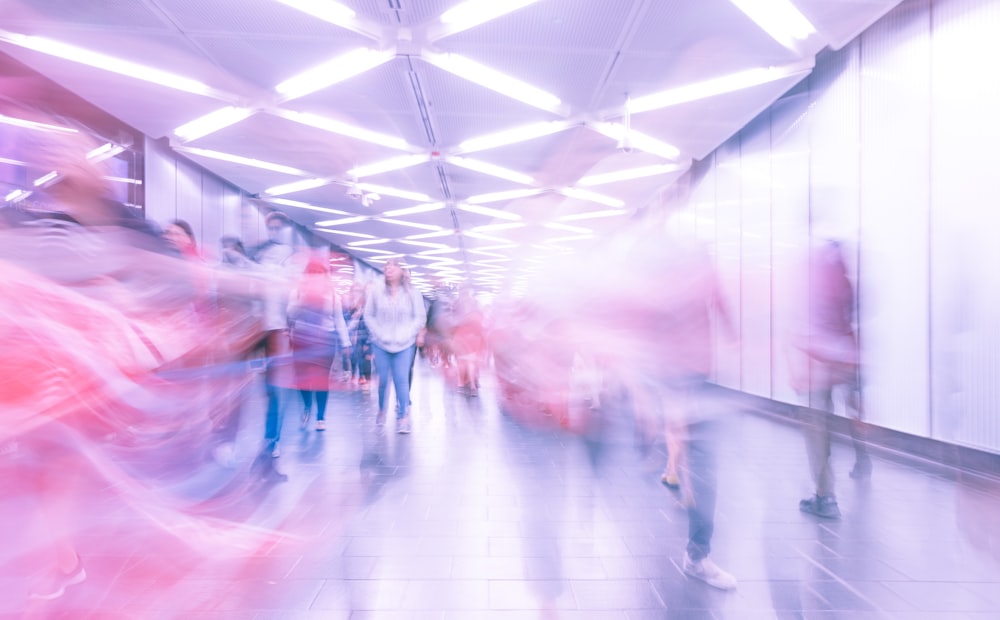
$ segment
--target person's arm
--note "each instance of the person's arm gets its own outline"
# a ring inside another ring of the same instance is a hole
[[[379,294],[373,290],[366,298],[365,307],[363,317],[370,336],[374,339],[378,339],[381,332],[381,325],[379,324],[377,314],[375,308],[375,297]]]
[[[347,348],[351,346],[348,328],[343,316],[343,312],[342,303],[339,296],[334,293],[333,310],[333,316],[335,327],[340,339],[341,346]]]
[[[414,287],[408,287],[413,301],[414,314],[413,321],[412,333],[416,334],[418,338],[422,340],[422,335],[426,327],[427,317],[427,312],[423,297],[420,292]]]

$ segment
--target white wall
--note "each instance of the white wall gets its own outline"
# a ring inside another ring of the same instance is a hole
[[[822,54],[812,75],[702,162],[689,207],[699,236],[713,244],[723,285],[742,335],[738,353],[719,345],[718,383],[788,403],[805,404],[788,384],[787,331],[805,302],[806,281],[795,260],[813,237],[835,237],[846,247],[851,277],[857,288],[868,420],[888,428],[1000,452],[1000,234],[1000,217],[994,180],[1000,176],[992,151],[1000,141],[1000,81],[995,78],[995,62],[1000,56],[1000,2],[989,0],[908,0],[839,52]]]

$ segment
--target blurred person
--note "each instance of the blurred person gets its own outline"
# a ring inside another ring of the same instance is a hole
[[[301,423],[303,430],[309,425],[313,399],[316,403],[316,431],[326,430],[325,416],[329,393],[330,375],[339,345],[346,351],[350,345],[347,327],[344,322],[342,304],[334,288],[327,266],[321,258],[314,257],[308,263],[299,284],[293,293],[287,310],[295,381],[304,405]]]
[[[99,513],[110,495],[123,500],[153,523],[195,547],[213,548],[248,533],[247,540],[261,536],[235,524],[197,518],[185,510],[205,500],[204,490],[171,488],[179,480],[191,480],[201,462],[193,458],[211,432],[211,420],[231,396],[225,388],[203,395],[193,372],[183,375],[173,372],[208,358],[222,338],[237,340],[245,336],[224,325],[207,326],[191,320],[191,306],[199,296],[186,264],[178,261],[161,235],[131,209],[108,198],[105,167],[85,158],[95,146],[83,135],[42,134],[27,155],[36,167],[59,172],[58,181],[38,191],[38,206],[0,234],[0,330],[9,349],[0,359],[0,473],[7,501],[25,501],[38,509],[17,537],[5,540],[4,551],[16,557],[37,556],[45,566],[29,588],[30,599],[53,600],[88,578],[74,539],[78,529],[94,525],[85,519]]]
[[[264,298],[263,313],[265,364],[265,389],[267,400],[264,445],[264,453],[276,458],[280,456],[280,443],[283,415],[280,398],[281,387],[287,381],[282,381],[282,374],[287,373],[291,351],[288,333],[287,304],[287,284],[290,278],[291,258],[294,251],[287,238],[291,222],[286,215],[275,210],[264,217],[269,239],[251,251],[251,258],[259,265],[261,270],[271,281]],[[284,476],[261,462],[266,473],[274,472],[280,479]]]
[[[364,315],[371,339],[376,371],[379,376],[377,425],[384,424],[388,406],[387,397],[390,381],[394,384],[397,405],[397,432],[403,434],[411,432],[412,426],[410,414],[410,374],[416,351],[418,338],[426,322],[426,311],[421,293],[405,279],[404,271],[397,259],[389,259],[385,264],[383,280],[373,287],[366,300]]]
[[[184,220],[177,219],[171,222],[164,230],[164,237],[178,252],[183,257],[189,259],[201,259],[200,254],[198,250],[193,229],[189,223]]]
[[[352,287],[350,299],[350,311],[348,325],[351,340],[352,376],[352,381],[356,379],[359,386],[366,386],[371,379],[372,365],[372,353],[369,332],[364,317],[364,310],[366,302],[366,296],[365,287],[359,283],[355,283]]]
[[[860,360],[855,322],[855,293],[849,278],[841,244],[832,240],[823,240],[811,246],[808,256],[809,285],[805,325],[795,337],[793,346],[799,354],[793,362],[792,375],[793,386],[800,394],[808,394],[812,407],[800,407],[800,417],[805,425],[807,449],[816,494],[800,501],[800,510],[823,518],[836,519],[842,515],[836,499],[834,476],[830,463],[833,393],[838,386],[843,388],[845,405],[851,417],[850,430],[856,458],[850,477],[861,478],[871,475],[871,462],[863,436]]]
[[[484,337],[483,314],[471,288],[464,288],[459,295],[453,310],[451,337],[451,348],[454,353],[457,370],[457,379],[458,389],[472,396],[477,396],[479,385],[479,362],[482,357],[485,342]]]

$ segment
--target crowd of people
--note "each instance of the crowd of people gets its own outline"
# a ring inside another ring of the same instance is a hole
[[[125,498],[165,525],[193,518],[187,508],[219,499],[219,490],[188,490],[184,498],[150,492],[166,478],[184,479],[208,459],[234,468],[241,420],[254,413],[252,394],[263,385],[263,437],[251,470],[268,482],[287,479],[278,466],[288,393],[299,393],[301,429],[324,433],[332,381],[358,388],[377,383],[376,426],[386,426],[392,409],[395,431],[404,436],[414,431],[411,392],[415,361],[422,356],[460,394],[478,396],[483,367],[493,367],[502,409],[523,424],[549,423],[576,433],[594,432],[596,417],[586,412],[621,405],[632,413],[644,438],[663,437],[668,452],[662,483],[675,490],[688,510],[689,538],[683,571],[720,589],[733,589],[737,581],[709,560],[714,527],[716,435],[721,413],[707,393],[716,340],[737,338],[708,250],[664,221],[645,222],[611,243],[600,256],[552,263],[536,289],[519,298],[501,296],[486,313],[471,288],[438,286],[426,298],[414,285],[404,263],[391,258],[374,280],[339,282],[330,268],[328,249],[295,246],[292,221],[278,210],[266,214],[267,240],[249,249],[234,235],[220,239],[219,260],[208,260],[190,223],[177,219],[159,227],[107,197],[103,171],[82,156],[81,144],[52,141],[38,148],[44,167],[61,170],[61,177],[31,209],[5,209],[0,227],[3,332],[11,354],[0,358],[0,405],[8,416],[0,437],[5,475],[25,493],[37,494],[40,553],[48,556],[51,570],[32,590],[33,598],[55,599],[87,577],[67,520],[94,479],[113,480]],[[835,388],[845,386],[856,418],[861,420],[859,362],[853,324],[854,297],[838,245],[821,246],[810,259],[813,300],[795,344],[796,388],[827,410]],[[829,460],[830,433],[826,416],[809,411],[809,454],[817,490],[799,508],[822,518],[839,517]],[[260,544],[270,535],[253,524],[227,523],[202,542],[209,545],[237,539],[241,546]],[[859,422],[854,425],[857,462],[851,476],[865,477],[871,469]],[[127,456],[144,454],[145,469]],[[607,396],[611,385],[621,388],[617,398]]]

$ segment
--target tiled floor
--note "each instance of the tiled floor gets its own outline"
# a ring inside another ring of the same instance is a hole
[[[874,474],[867,482],[847,478],[852,456],[844,446],[834,446],[838,493],[844,516],[839,522],[822,522],[798,512],[798,500],[810,492],[803,439],[796,428],[745,410],[741,402],[729,401],[721,437],[720,488],[713,559],[740,579],[739,589],[727,594],[685,577],[678,568],[686,541],[686,515],[674,496],[659,484],[663,446],[643,456],[636,447],[630,418],[608,405],[604,434],[586,439],[565,432],[524,429],[499,411],[488,379],[478,399],[449,391],[434,371],[418,366],[414,397],[414,434],[405,436],[374,426],[374,390],[333,392],[326,433],[299,430],[300,401],[289,394],[280,468],[290,479],[249,485],[241,499],[223,510],[257,526],[277,528],[284,536],[235,559],[193,553],[133,509],[96,499],[81,527],[80,548],[90,577],[57,601],[27,605],[8,553],[0,603],[4,617],[262,619],[528,619],[645,620],[655,618],[904,618],[909,619],[1000,618],[1000,494],[996,485],[942,467],[876,454]],[[246,476],[264,417],[257,406],[246,414],[234,477]],[[0,520],[16,524],[10,499]]]

